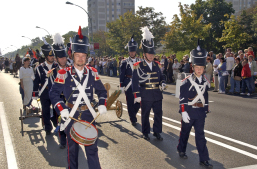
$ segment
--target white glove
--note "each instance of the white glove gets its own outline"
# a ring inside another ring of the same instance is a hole
[[[164,83],[162,83],[162,92],[165,88],[166,84]]]
[[[105,105],[102,105],[98,106],[98,111],[100,114],[101,115],[107,113],[107,110]]]
[[[124,91],[124,88],[122,87],[120,87],[121,92],[123,95]]]
[[[185,111],[186,112],[182,112],[182,118],[185,123],[189,123],[190,118],[187,112]]]
[[[134,99],[134,103],[138,102],[139,104],[141,101],[141,97],[138,97]]]
[[[64,109],[60,112],[61,116],[61,117],[63,121],[67,121],[69,118],[69,113],[68,109]]]

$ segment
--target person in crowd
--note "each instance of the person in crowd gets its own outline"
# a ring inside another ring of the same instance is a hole
[[[103,73],[105,75],[107,75],[107,59],[105,57],[103,63],[102,61]]]
[[[209,53],[211,61],[212,64],[213,62],[216,58],[216,55],[212,52],[214,51],[210,51]]]
[[[241,65],[244,59],[244,53],[240,53],[239,57],[240,59],[240,60]]]
[[[182,59],[180,62],[179,72],[182,73],[183,72],[184,62]]]
[[[117,77],[117,61],[115,57],[114,57],[112,61],[113,69],[113,76],[116,77]]]
[[[225,79],[226,79],[228,74],[226,70],[226,65],[225,60],[224,58],[220,58],[220,63],[218,67],[218,71],[219,85],[219,94],[225,94]]]
[[[251,71],[249,67],[249,65],[247,61],[245,61],[247,60],[243,61],[242,65],[243,67],[241,72],[242,82],[242,93],[241,91],[240,95],[245,95],[246,93],[245,94],[246,90],[246,86],[248,89],[248,91],[247,96],[251,96],[252,90],[251,91],[252,87],[250,85]]]
[[[9,69],[9,67],[10,63],[8,58],[5,58],[4,65],[5,69],[5,73],[8,73]]]
[[[230,77],[232,68],[235,62],[233,55],[233,53],[226,53],[226,69],[229,75],[226,77],[225,82],[225,87],[226,85],[225,89],[227,86],[228,85],[230,85]]]
[[[240,84],[241,78],[242,64],[240,62],[240,58],[236,58],[236,62],[233,67],[231,73],[230,84],[231,82],[231,87],[228,94],[233,94],[234,92],[235,89],[235,93],[237,96],[240,92]]]
[[[248,56],[252,55],[253,56],[253,60],[255,60],[255,56],[253,50],[253,48],[252,47],[248,47],[248,53],[247,51]]]
[[[172,66],[174,77],[176,83],[177,80],[179,71],[180,63],[178,63],[178,61],[175,57],[174,62],[174,64]],[[175,54],[175,56],[176,56],[176,55]]]
[[[23,65],[20,69],[19,71],[20,85],[20,93],[22,97],[23,104],[23,108],[25,111],[26,107],[31,107],[32,98],[33,86],[33,80],[35,79],[34,72],[32,67],[30,67],[30,58],[28,57],[24,57],[22,61]]]
[[[164,54],[164,67],[163,74],[167,76],[167,70],[168,64],[168,60]]]
[[[99,60],[100,59],[96,58],[94,63],[95,67],[98,71],[99,73],[99,67],[98,69],[99,65]]]
[[[244,49],[244,58],[249,58],[247,57],[248,55],[248,49]]]
[[[244,52],[241,50],[238,51],[238,56],[242,53]]]
[[[93,67],[94,65],[94,59],[90,57],[88,60],[88,64],[87,62],[86,66]]]
[[[168,81],[167,79],[168,82],[166,83],[173,83],[173,67],[172,69],[173,63],[173,57],[172,55],[168,61],[168,66],[167,70],[168,76]]]
[[[206,62],[207,63],[206,66],[205,71],[205,75],[208,81],[211,82],[211,78],[213,71],[212,65],[211,62],[211,58],[209,57],[207,57]]]
[[[9,66],[10,72],[12,76],[13,74],[13,63],[12,59],[10,59]]]
[[[99,61],[98,70],[99,74],[103,74],[103,69],[102,65],[103,59],[100,59]]]
[[[227,56],[229,56],[231,54],[232,50],[231,48],[227,48],[226,51],[224,58],[226,59]],[[229,55],[228,55],[228,54],[229,54]]]
[[[182,68],[182,72],[186,73],[190,73],[190,69],[189,58],[188,57],[184,57],[186,58],[182,61],[184,61],[184,66]]]
[[[251,71],[251,75],[250,82],[249,81],[251,88],[251,90],[254,94],[255,90],[255,85],[256,75],[255,77],[254,73],[257,72],[256,60],[255,62],[253,55],[249,55],[248,57],[248,61],[249,67]]]

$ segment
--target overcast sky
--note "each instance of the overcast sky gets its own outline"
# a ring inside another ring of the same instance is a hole
[[[64,34],[70,31],[77,31],[79,26],[86,27],[88,24],[87,16],[85,12],[81,9],[75,6],[65,4],[66,0],[0,0],[0,48],[3,54],[7,53],[21,47],[21,46],[30,44],[30,40],[20,36],[25,36],[32,39],[36,37],[44,37],[47,33],[42,29],[37,29],[36,26],[44,28],[50,32],[51,35],[57,32]],[[179,10],[178,5],[180,1],[183,4],[191,4],[196,1],[194,0],[135,0],[135,7],[138,11],[138,6],[149,7],[154,7],[156,12],[162,12],[166,18],[166,22],[170,23],[174,14],[179,14]],[[82,7],[87,10],[87,0],[69,0],[69,1]],[[16,46],[16,47],[12,47],[11,45]]]

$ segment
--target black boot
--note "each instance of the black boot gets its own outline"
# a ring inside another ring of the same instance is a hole
[[[206,168],[213,168],[213,165],[211,164],[207,161],[200,161],[200,165],[205,167]]]
[[[148,141],[150,140],[150,136],[149,138],[148,134],[143,134],[143,138]]]
[[[185,152],[182,152],[178,151],[180,158],[187,159],[188,157]]]
[[[161,133],[155,133],[154,131],[153,137],[154,135],[157,139],[158,140],[162,141],[163,139],[160,134]]]
[[[137,123],[135,122],[131,122],[132,126],[136,126]]]

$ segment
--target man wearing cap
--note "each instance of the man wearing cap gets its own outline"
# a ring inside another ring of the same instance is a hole
[[[159,140],[163,140],[160,134],[162,131],[162,98],[163,100],[162,92],[165,88],[165,81],[162,75],[160,68],[160,63],[156,61],[153,61],[155,52],[154,47],[153,34],[148,30],[148,27],[141,28],[143,38],[141,42],[144,54],[145,60],[141,61],[134,64],[134,69],[132,79],[132,88],[135,99],[135,102],[141,103],[141,114],[143,139],[150,140],[149,134],[150,132],[150,126],[149,117],[151,109],[153,109],[154,115],[153,135]],[[160,87],[161,85],[161,91],[159,87]]]
[[[46,61],[42,63],[36,68],[35,75],[34,86],[33,90],[32,97],[36,99],[39,95],[42,108],[42,114],[45,127],[46,134],[49,135],[51,134],[52,126],[50,120],[52,121],[54,126],[56,127],[57,125],[57,116],[55,111],[53,109],[53,113],[51,116],[51,112],[50,105],[51,107],[51,102],[49,98],[49,94],[48,85],[49,83],[53,83],[54,78],[53,80],[52,78],[48,79],[48,75],[47,75],[50,70],[57,67],[59,65],[56,63],[54,63],[54,54],[51,45],[46,42],[44,38],[43,37],[44,45],[40,47],[46,59]]]
[[[50,92],[50,98],[58,114],[61,114],[62,122],[60,128],[60,130],[65,132],[67,136],[67,153],[68,169],[78,169],[78,164],[79,142],[86,142],[86,140],[76,140],[76,138],[71,136],[70,132],[71,128],[75,122],[68,117],[74,118],[78,120],[84,120],[90,123],[97,116],[95,111],[91,104],[93,97],[93,89],[98,96],[99,103],[98,110],[101,115],[107,112],[106,106],[106,102],[107,92],[104,87],[99,77],[96,69],[92,67],[85,66],[88,50],[89,43],[88,38],[81,33],[81,27],[79,27],[78,35],[75,36],[72,42],[72,55],[74,63],[74,66],[59,70],[56,78]],[[88,169],[101,169],[98,155],[97,140],[93,144],[88,146],[84,146],[86,152],[88,165]],[[66,104],[60,97],[62,91],[66,100]],[[95,125],[95,121],[91,124]]]
[[[58,64],[59,65],[55,68],[48,71],[48,78],[49,84],[48,82],[49,94],[55,78],[56,78],[59,70],[63,69],[68,67],[67,62],[67,56],[62,36],[58,33],[56,33],[53,37],[53,45],[52,45],[56,60]],[[64,131],[60,131],[58,126],[56,130],[57,133],[57,131],[59,132],[60,142],[60,149],[62,149],[66,148],[66,135]],[[60,96],[64,102],[66,101],[65,96],[64,98],[63,92]],[[58,116],[60,115],[59,113]],[[51,80],[52,78],[53,80]]]
[[[204,128],[206,115],[209,111],[208,98],[208,90],[210,87],[210,83],[204,75],[204,71],[206,64],[206,58],[208,53],[205,49],[201,49],[201,48],[198,42],[198,47],[192,50],[190,54],[194,72],[183,80],[180,89],[180,102],[179,100],[180,108],[179,112],[182,114],[181,130],[180,134],[179,143],[177,147],[177,151],[178,151],[181,158],[187,159],[186,150],[188,140],[189,136],[192,126],[194,126],[195,131],[195,135],[196,145],[200,158],[200,165],[208,168],[212,168],[212,165],[208,163],[209,157],[208,148],[207,150],[206,141],[204,133]]]
[[[120,71],[120,90],[121,90],[123,94],[125,90],[125,92],[126,98],[128,111],[130,119],[131,122],[133,126],[137,126],[136,125],[137,120],[136,115],[140,107],[140,103],[136,102],[132,91],[132,76],[134,68],[133,69],[133,64],[139,61],[140,60],[136,58],[136,52],[138,45],[136,41],[134,41],[134,37],[132,36],[130,41],[128,43],[125,48],[128,48],[129,56],[130,57],[126,59],[121,62]]]

